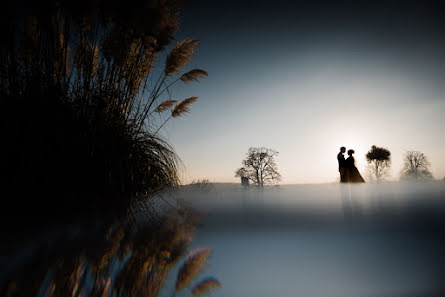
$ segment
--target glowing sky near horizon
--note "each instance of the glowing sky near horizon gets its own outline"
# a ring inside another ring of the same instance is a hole
[[[394,17],[394,8],[374,12],[373,8],[348,7],[351,11],[338,9],[328,13],[329,7],[321,10],[314,6],[294,7],[284,2],[270,9],[262,2],[254,9],[250,9],[247,18],[240,18],[247,8],[239,6],[235,11],[227,2],[216,7],[204,5],[199,12],[190,8],[184,11],[183,24],[176,38],[194,37],[201,40],[200,49],[190,66],[206,69],[210,74],[200,84],[181,86],[174,91],[178,98],[197,95],[200,99],[192,108],[191,114],[170,123],[164,133],[171,142],[184,163],[183,182],[206,178],[215,182],[238,182],[234,175],[249,147],[263,146],[280,151],[276,162],[283,177],[282,183],[310,183],[333,182],[338,178],[336,155],[341,145],[355,149],[358,169],[365,175],[365,154],[373,144],[386,147],[392,152],[391,180],[398,178],[404,152],[408,150],[423,151],[431,161],[433,175],[437,178],[445,177],[445,138],[442,131],[445,126],[445,38],[430,11],[417,11],[419,16],[412,19],[412,13],[417,7],[409,7]]]

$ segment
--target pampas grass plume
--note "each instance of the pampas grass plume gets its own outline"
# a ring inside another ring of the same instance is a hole
[[[182,75],[180,78],[184,83],[186,83],[194,81],[198,82],[199,81],[198,79],[203,76],[208,76],[208,74],[206,71],[199,69],[194,69]]]
[[[192,288],[192,295],[195,297],[204,295],[210,293],[211,290],[217,288],[221,287],[221,283],[215,278],[211,277],[208,277],[202,280]]]
[[[165,75],[170,76],[179,73],[179,70],[183,67],[188,63],[189,63],[195,50],[198,46],[199,40],[187,39],[177,43],[167,58],[165,67],[164,71]]]
[[[155,113],[156,112],[160,113],[165,111],[174,105],[177,101],[178,100],[166,100],[162,102],[161,102],[157,108],[155,109]]]
[[[192,103],[196,102],[198,98],[197,96],[192,96],[194,97],[187,98],[176,104],[172,111],[172,117],[175,118],[181,116],[185,113],[191,112],[189,107]]]
[[[177,292],[181,290],[188,285],[195,276],[200,273],[206,262],[211,253],[211,248],[200,248],[191,252],[184,263],[179,270],[177,277],[175,290]]]

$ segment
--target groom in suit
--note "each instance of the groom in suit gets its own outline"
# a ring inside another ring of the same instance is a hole
[[[342,183],[346,182],[345,175],[345,169],[346,165],[345,162],[344,153],[346,152],[346,148],[341,146],[340,151],[337,156],[337,159],[339,164],[340,182]]]

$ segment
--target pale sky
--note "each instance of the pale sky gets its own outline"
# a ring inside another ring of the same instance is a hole
[[[340,146],[354,149],[358,168],[365,177],[365,154],[373,144],[388,148],[392,154],[392,179],[398,178],[404,152],[408,150],[421,150],[431,161],[433,175],[437,178],[445,177],[445,138],[442,131],[445,126],[445,40],[429,11],[423,13],[429,17],[411,19],[411,7],[394,18],[391,9],[382,14],[369,9],[364,12],[355,6],[336,15],[336,11],[330,12],[329,18],[322,18],[324,10],[317,10],[312,6],[299,9],[285,6],[287,2],[270,13],[276,18],[263,18],[268,6],[249,7],[248,18],[239,18],[243,10],[234,10],[227,4],[217,8],[203,6],[200,15],[184,12],[183,25],[176,38],[194,37],[201,40],[200,49],[190,66],[208,70],[209,77],[194,85],[179,86],[174,91],[176,98],[184,98],[195,94],[200,100],[193,105],[191,114],[169,123],[163,133],[173,145],[184,164],[183,183],[205,178],[215,182],[238,182],[234,175],[249,147],[267,147],[279,151],[277,163],[282,176],[282,184],[334,182],[338,177],[336,156]],[[299,10],[303,20],[289,11],[293,9]],[[224,24],[229,18],[233,19],[229,26]],[[188,18],[195,20],[187,25]]]

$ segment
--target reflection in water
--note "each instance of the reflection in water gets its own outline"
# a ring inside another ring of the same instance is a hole
[[[143,214],[135,221],[111,225],[89,224],[55,234],[40,236],[45,239],[31,249],[14,252],[19,256],[2,259],[0,279],[1,296],[160,296],[164,297],[199,296],[211,292],[214,297],[230,296],[331,297],[404,296],[445,296],[442,281],[445,270],[445,233],[445,184],[436,182],[421,184],[390,183],[386,184],[339,185],[335,184],[270,187],[260,191],[234,186],[215,185],[205,189],[186,189],[164,194],[162,198],[170,204],[191,205],[195,210],[184,209],[166,213],[154,222],[145,222]],[[198,213],[205,213],[206,217],[198,219]],[[207,277],[210,272],[214,277]]]
[[[445,239],[444,235],[445,217],[445,184],[435,182],[426,184],[407,184],[399,183],[348,185],[344,188],[337,184],[323,185],[307,185],[272,187],[259,192],[252,189],[244,191],[241,187],[216,185],[214,191],[204,193],[183,191],[179,196],[207,213],[205,220],[197,230],[191,246],[212,245],[214,252],[209,268],[225,286],[213,293],[213,297],[234,296],[276,296],[285,297],[304,296],[309,297],[330,296],[337,297],[386,296],[390,297],[405,296],[445,296],[442,281],[445,270]],[[174,282],[174,273],[166,279],[168,284]],[[169,297],[168,292],[161,291],[161,296]]]
[[[3,259],[0,282],[1,296],[76,296],[157,296],[164,283],[164,279],[167,273],[184,255],[193,235],[197,222],[195,212],[181,210],[167,213],[160,219],[147,223],[137,223],[133,220],[109,225],[102,224],[91,231],[91,224],[86,228],[78,226],[47,238],[46,244],[28,252],[28,260],[20,266],[13,258]],[[202,270],[211,252],[209,248],[191,251],[184,261],[181,270],[178,274],[176,286],[169,288],[171,292],[178,293],[184,291]],[[215,283],[204,279],[193,287],[197,296],[215,287]],[[11,252],[11,257],[18,253],[20,258],[26,258],[24,254],[19,252]]]
[[[342,202],[342,208],[345,222],[350,225],[355,221],[359,220],[361,216],[360,193],[359,189],[360,185],[354,184],[339,184]]]

